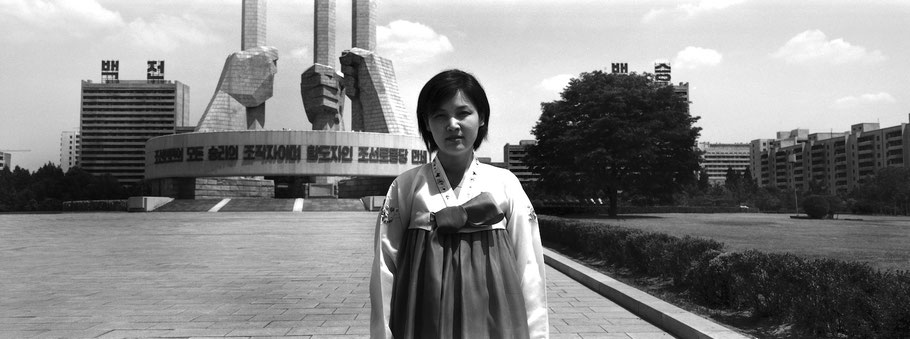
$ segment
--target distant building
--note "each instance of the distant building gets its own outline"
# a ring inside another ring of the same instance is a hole
[[[810,183],[824,187],[829,193],[848,192],[856,188],[861,182],[872,178],[879,169],[887,167],[910,167],[910,134],[907,123],[881,129],[878,123],[862,123],[852,125],[850,132],[824,133],[809,134],[808,130],[802,129],[777,133],[777,139],[754,139],[751,144],[751,162],[758,165],[751,173],[761,186],[770,186],[782,189],[808,190]]]
[[[742,172],[749,168],[750,162],[750,144],[740,143],[720,143],[698,142],[697,147],[700,151],[704,152],[700,166],[705,169],[708,175],[708,180],[711,185],[723,185],[725,182],[727,169],[731,168],[736,171]]]
[[[538,175],[530,171],[528,166],[524,162],[524,158],[527,153],[527,147],[531,145],[536,145],[537,141],[535,140],[521,140],[518,145],[505,144],[503,148],[503,161],[505,164],[505,168],[512,172],[519,180],[522,184],[530,182],[534,182],[538,180]]]
[[[675,94],[676,94],[688,102],[689,102],[689,82],[680,82],[676,85],[672,84],[671,65],[669,61],[663,60],[665,61],[656,61],[654,65],[654,72],[652,75],[653,85],[658,86],[672,86]],[[611,63],[611,73],[616,74],[629,74],[628,63]]]
[[[10,168],[11,164],[11,154],[9,153],[0,152],[0,170],[2,170]]]
[[[143,179],[145,163],[145,144],[148,139],[159,136],[174,134],[180,126],[189,126],[189,87],[177,81],[163,80],[103,80],[100,84],[82,80],[81,89],[81,115],[80,119],[81,149],[77,162],[81,168],[94,175],[110,174],[123,184],[131,185]]]
[[[504,162],[492,162],[492,159],[489,157],[478,157],[477,159],[479,163],[486,164],[496,167],[506,169],[506,163]]]
[[[681,82],[677,84],[679,85],[673,85],[674,89],[674,93],[686,100],[686,102],[689,102],[689,83],[687,82]],[[687,108],[688,110],[688,105]]]
[[[64,131],[61,133],[60,150],[60,167],[65,174],[70,168],[78,166],[78,158],[81,141],[81,137],[79,131]]]

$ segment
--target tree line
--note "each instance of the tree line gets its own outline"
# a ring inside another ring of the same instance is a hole
[[[65,173],[58,165],[48,162],[33,173],[26,169],[17,166],[11,170],[7,167],[0,171],[0,212],[25,211],[61,211],[63,201],[84,200],[99,200],[126,199],[131,193],[113,177],[108,175],[95,176],[78,167],[72,167]]]
[[[753,180],[750,171],[727,171],[724,185],[711,186],[706,173],[699,163],[701,153],[695,146],[702,129],[693,125],[700,119],[690,115],[686,98],[677,94],[672,86],[657,86],[651,74],[611,74],[600,71],[582,73],[568,83],[557,100],[541,103],[541,116],[532,130],[538,144],[529,147],[524,161],[541,179],[525,188],[538,199],[560,199],[569,197],[584,200],[592,198],[608,201],[610,216],[616,216],[620,204],[636,206],[733,206],[744,205],[764,211],[790,211],[801,208],[804,202],[827,205],[826,209],[841,212],[888,214],[910,214],[910,167],[883,168],[873,177],[865,179],[855,191],[828,195],[828,188],[813,180],[805,190],[781,190],[774,187],[761,187]]]
[[[868,214],[910,215],[910,167],[886,167],[878,170],[875,175],[862,179],[853,191],[840,191],[833,195],[822,182],[814,180],[809,181],[805,190],[781,189],[773,187],[759,187],[747,169],[743,172],[727,169],[726,182],[722,187],[713,188],[712,196],[724,196],[757,207],[763,211],[772,211],[791,210],[797,207],[807,209],[806,204],[816,197],[823,199],[828,211],[841,213]]]

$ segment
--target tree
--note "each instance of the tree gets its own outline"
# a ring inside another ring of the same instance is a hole
[[[830,210],[830,205],[827,197],[819,195],[809,195],[802,203],[803,209],[809,218],[816,219],[820,219],[825,218],[829,214]]]
[[[741,176],[739,172],[732,168],[732,166],[728,166],[725,175],[725,180],[724,185],[729,191],[734,192],[738,190],[741,186]]]
[[[646,75],[630,74],[607,74],[600,70],[581,74],[570,82],[558,100],[542,103],[542,113],[532,132],[537,138],[537,145],[530,147],[526,159],[532,170],[540,174],[539,188],[547,192],[578,195],[583,197],[606,196],[610,203],[609,214],[614,217],[617,213],[618,191],[623,190],[638,195],[644,195],[661,202],[672,201],[673,193],[680,191],[683,185],[696,183],[695,174],[699,169],[699,152],[694,148],[701,129],[692,125],[699,119],[688,114],[688,101],[675,94],[671,86],[657,87]]]
[[[709,175],[706,170],[707,169],[702,168],[699,173],[698,175],[698,179],[697,186],[698,190],[703,193],[708,191],[711,187],[709,179]]]
[[[747,195],[751,196],[756,194],[759,188],[759,186],[755,179],[753,179],[750,167],[746,167],[746,168],[742,174],[741,184],[744,190]]]
[[[878,170],[875,175],[871,180],[865,181],[851,194],[859,200],[854,207],[856,212],[867,213],[882,213],[906,215],[910,214],[910,168],[906,167],[887,167]]]
[[[725,179],[724,186],[730,194],[732,199],[738,203],[742,202],[745,195],[745,189],[743,180],[743,176],[737,171],[731,167],[728,167],[725,174]]]

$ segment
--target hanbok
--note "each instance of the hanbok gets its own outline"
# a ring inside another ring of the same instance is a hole
[[[371,337],[377,338],[548,338],[548,326],[545,285],[545,269],[536,217],[532,206],[516,177],[509,171],[473,161],[467,169],[459,187],[452,187],[438,158],[429,163],[403,173],[391,185],[377,221],[375,243],[375,254],[370,285],[371,297]],[[438,227],[436,217],[443,209],[470,205],[478,201],[484,201],[483,214],[500,213],[477,223],[470,222],[474,216],[469,213],[469,222],[455,233],[442,233]]]

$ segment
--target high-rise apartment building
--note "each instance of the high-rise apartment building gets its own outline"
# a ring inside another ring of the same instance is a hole
[[[887,167],[910,167],[910,131],[907,123],[881,129],[878,123],[859,123],[851,126],[850,132],[808,134],[808,130],[794,130],[790,132],[778,132],[777,139],[758,139],[752,141],[751,154],[752,163],[759,165],[752,170],[753,178],[762,186],[771,186],[783,189],[808,190],[811,184],[826,189],[829,193],[848,192],[854,189],[864,181],[872,178],[879,169]]]
[[[534,182],[538,180],[538,175],[530,171],[529,167],[524,162],[524,158],[527,153],[527,147],[531,145],[536,145],[536,140],[522,140],[516,145],[506,143],[503,148],[503,161],[505,165],[505,168],[512,172],[519,180],[523,184],[530,182]]]
[[[79,131],[64,131],[61,133],[60,150],[60,167],[65,174],[70,168],[78,166],[78,159],[81,137]]]
[[[743,143],[719,143],[699,142],[696,147],[703,152],[702,159],[700,166],[708,173],[708,180],[711,185],[723,185],[725,182],[727,170],[731,168],[736,171],[742,172],[749,168],[750,162],[750,145]]]
[[[108,79],[98,83],[82,81],[80,129],[81,137],[81,147],[78,159],[79,166],[94,175],[110,174],[122,184],[131,185],[143,179],[145,162],[145,142],[152,137],[174,134],[178,127],[189,125],[189,87],[177,81],[150,79],[152,80],[124,80]]]
[[[0,170],[2,170],[10,168],[11,164],[11,155],[10,153],[0,152]]]

